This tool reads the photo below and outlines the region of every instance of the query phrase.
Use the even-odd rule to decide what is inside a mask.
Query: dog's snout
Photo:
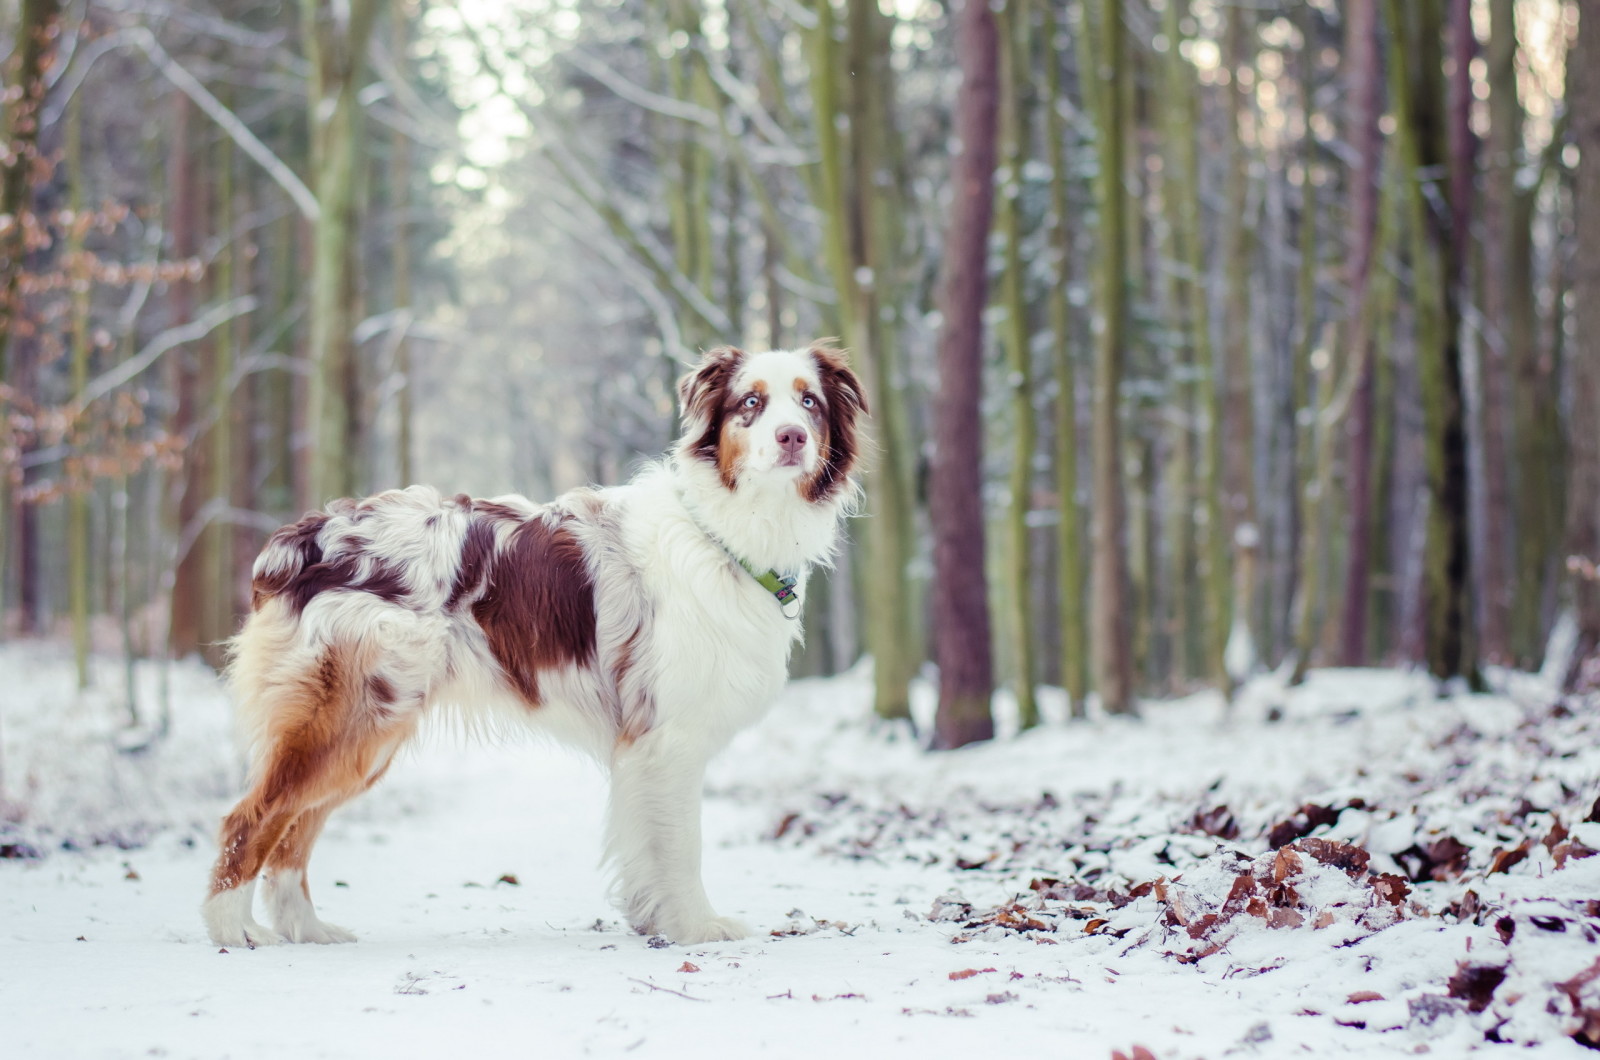
[[[793,425],[787,425],[777,429],[776,438],[779,447],[787,454],[796,453],[804,447],[807,437],[805,430],[801,427]]]

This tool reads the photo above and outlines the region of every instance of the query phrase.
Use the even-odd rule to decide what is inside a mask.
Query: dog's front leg
[[[657,730],[616,751],[612,760],[606,855],[615,874],[614,899],[636,929],[648,933],[659,933],[679,943],[690,944],[742,938],[750,931],[736,919],[718,916],[707,898],[701,878],[701,794],[706,760],[702,751],[671,739],[669,733]]]

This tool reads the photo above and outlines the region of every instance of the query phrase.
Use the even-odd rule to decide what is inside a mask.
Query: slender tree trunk
[[[1600,350],[1595,346],[1600,332],[1600,25],[1591,6],[1580,15],[1577,39],[1568,60],[1573,89],[1570,101],[1574,137],[1581,154],[1574,181],[1575,236],[1572,286],[1577,336],[1586,345],[1571,358],[1572,424],[1585,426],[1572,432],[1569,468],[1569,497],[1566,532],[1567,572],[1578,631],[1577,643],[1562,684],[1574,692],[1600,679],[1595,663],[1600,655],[1600,499],[1600,432],[1592,428],[1600,421]]]
[[[1348,291],[1347,345],[1355,379],[1348,435],[1349,542],[1343,594],[1340,661],[1344,666],[1359,666],[1365,658],[1371,575],[1370,548],[1374,532],[1372,473],[1375,370],[1370,339],[1371,315],[1367,307],[1370,268],[1376,232],[1382,145],[1378,124],[1382,102],[1376,0],[1350,0],[1346,7],[1346,96],[1351,108],[1346,136],[1355,157],[1349,176],[1350,240],[1346,268]]]
[[[1424,651],[1429,671],[1440,679],[1475,675],[1469,635],[1466,446],[1459,334],[1459,271],[1455,264],[1452,227],[1465,217],[1451,207],[1448,188],[1430,198],[1423,185],[1450,169],[1450,130],[1445,104],[1440,41],[1447,24],[1441,0],[1387,0],[1397,63],[1404,64],[1396,102],[1409,181],[1414,281],[1416,293],[1419,372],[1424,410],[1425,458],[1429,496],[1426,522]]]
[[[1032,75],[1029,0],[1008,0],[1001,24],[1002,98],[1007,180],[1000,190],[996,222],[1005,244],[1005,270],[999,298],[1006,311],[1005,342],[1013,437],[1004,556],[1005,582],[1004,594],[1015,672],[1015,690],[1021,726],[1025,729],[1038,724],[1038,710],[1034,686],[1036,667],[1034,648],[1030,540],[1027,519],[1032,500],[1034,452],[1037,433],[1033,403],[1034,392],[1026,278],[1021,243],[1023,237],[1022,196],[1023,170],[1029,158],[1028,105]]]
[[[1508,308],[1521,287],[1531,293],[1531,278],[1511,273],[1511,262],[1528,263],[1527,228],[1513,229],[1517,216],[1516,170],[1521,151],[1521,106],[1517,96],[1515,60],[1517,49],[1514,0],[1490,0],[1490,29],[1485,55],[1489,91],[1490,125],[1486,150],[1484,185],[1485,239],[1483,249],[1483,293],[1486,324],[1479,360],[1483,399],[1482,422],[1484,485],[1482,548],[1479,556],[1481,640],[1482,655],[1489,661],[1511,662],[1511,620],[1516,593],[1510,578],[1514,506],[1507,464],[1513,415],[1508,372],[1517,345]]]
[[[872,0],[854,0],[848,11],[848,61],[856,72],[842,107],[838,90],[840,68],[831,3],[816,4],[817,25],[810,35],[813,103],[820,160],[818,185],[826,214],[825,254],[838,298],[839,328],[860,369],[874,415],[873,430],[879,444],[876,459],[865,480],[870,517],[865,524],[865,560],[862,571],[867,648],[874,657],[875,711],[884,718],[909,718],[909,683],[921,660],[909,577],[913,510],[907,460],[912,450],[903,399],[895,380],[897,350],[892,323],[884,321],[882,309],[895,293],[894,190],[879,179],[893,171],[895,135],[888,122],[888,97],[891,92],[887,32]],[[850,116],[848,141],[840,136],[836,119],[842,111]]]
[[[412,302],[411,226],[410,222],[413,146],[411,137],[397,129],[392,136],[391,198],[393,221],[393,302],[395,310],[410,310]],[[408,335],[403,332],[395,344],[395,370],[400,379],[397,401],[397,446],[399,486],[404,487],[415,483],[413,424],[415,385],[411,346]],[[397,58],[404,57],[408,47],[407,16],[404,7],[397,7],[391,15],[393,32],[392,45]]]
[[[68,585],[78,689],[89,687],[91,554],[90,550],[89,501],[94,487],[84,462],[84,423],[73,423],[71,434],[74,455],[68,463]],[[82,94],[75,94],[68,104],[66,139],[69,208],[75,217],[68,234],[68,270],[73,279],[71,302],[71,392],[75,395],[83,392],[89,377],[91,350],[89,330],[89,276],[84,254],[85,226],[81,220],[85,201],[82,138]]]
[[[38,161],[39,112],[45,95],[47,59],[54,46],[53,24],[61,13],[58,0],[21,0],[13,48],[0,77],[3,105],[0,139],[8,148],[0,158],[0,215],[18,219],[32,211],[32,170]],[[22,390],[21,368],[10,349],[21,309],[20,282],[27,252],[24,224],[15,223],[0,231],[0,383]],[[15,491],[21,483],[19,467],[0,468],[0,637],[4,632],[6,578],[15,563],[21,571],[22,589],[27,590],[26,535],[32,517],[26,508],[15,503]],[[9,420],[9,403],[0,402],[0,423]],[[10,543],[14,533],[18,540],[15,546]],[[23,607],[25,623],[29,608]]]
[[[363,445],[360,403],[352,402],[356,352],[353,337],[358,303],[359,187],[364,125],[358,100],[371,28],[380,6],[377,0],[300,0],[310,70],[311,163],[320,214],[314,226],[309,351],[311,367],[307,414],[312,435],[307,507],[356,492],[356,470]]]
[[[934,537],[935,581],[933,591],[936,654],[941,676],[933,747],[949,749],[992,737],[990,630],[984,575],[984,532],[980,462],[982,431],[980,405],[984,307],[987,300],[987,239],[991,223],[998,103],[998,41],[994,16],[985,0],[962,0],[955,13],[958,61],[963,75],[955,110],[955,131],[959,144],[952,177],[953,198],[940,282],[941,327],[937,350],[940,379],[934,409],[936,443],[930,477],[930,513]]]
[[[1073,234],[1065,141],[1066,122],[1057,103],[1062,97],[1061,59],[1057,54],[1057,37],[1061,30],[1055,4],[1045,4],[1047,84],[1046,132],[1051,172],[1052,227],[1050,243],[1055,264],[1049,299],[1056,380],[1055,471],[1060,514],[1057,544],[1058,594],[1062,683],[1068,697],[1071,717],[1086,717],[1085,700],[1088,684],[1082,532],[1082,511],[1078,501],[1078,442],[1077,379],[1068,292],[1071,275]]]
[[[1093,430],[1093,516],[1092,547],[1093,669],[1102,709],[1115,714],[1135,712],[1132,681],[1126,517],[1121,461],[1120,397],[1126,313],[1125,240],[1126,196],[1122,187],[1124,137],[1116,90],[1124,68],[1122,11],[1118,0],[1100,0],[1100,25],[1095,48],[1097,84],[1094,94],[1099,157],[1095,183],[1099,214],[1097,297],[1094,327],[1096,337]]]
[[[1241,84],[1245,70],[1254,66],[1254,12],[1240,5],[1228,9],[1224,60],[1232,78],[1227,88],[1228,109],[1226,147],[1228,165],[1222,251],[1226,272],[1226,294],[1224,303],[1223,380],[1220,409],[1224,450],[1223,473],[1225,525],[1233,556],[1233,596],[1227,650],[1233,665],[1224,667],[1231,685],[1247,676],[1254,663],[1255,552],[1259,539],[1254,467],[1253,363],[1250,320],[1250,271],[1255,233],[1249,219],[1249,160],[1242,134],[1253,96],[1250,87]]]
[[[174,352],[170,372],[175,401],[169,431],[183,443],[181,466],[171,472],[169,481],[171,528],[176,546],[170,602],[168,648],[171,655],[180,659],[198,651],[202,642],[207,575],[203,545],[196,539],[205,493],[209,485],[203,453],[195,436],[201,412],[202,343],[191,343]],[[206,195],[198,178],[195,140],[192,129],[193,105],[183,94],[173,94],[174,115],[167,167],[170,201],[167,212],[172,256],[181,262],[198,257]],[[194,318],[197,279],[187,278],[173,282],[168,296],[173,324],[185,324]]]

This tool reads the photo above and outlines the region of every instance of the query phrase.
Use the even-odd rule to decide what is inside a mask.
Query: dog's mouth
[[[804,468],[805,462],[803,450],[794,452],[787,452],[780,455],[775,466],[781,468]]]

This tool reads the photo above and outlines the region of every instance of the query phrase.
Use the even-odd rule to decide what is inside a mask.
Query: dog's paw
[[[225,891],[208,898],[202,906],[202,914],[210,939],[221,946],[254,948],[284,942],[283,935],[256,922],[251,915],[251,894],[248,888]]]
[[[336,944],[356,942],[357,938],[353,933],[337,925],[315,919],[310,919],[305,921],[289,925],[279,925],[284,940],[293,943]]]
[[[751,934],[749,927],[739,920],[729,917],[713,917],[666,928],[663,932],[676,943],[689,945],[712,942],[739,940]]]
[[[287,941],[280,933],[253,921],[246,921],[224,928],[212,926],[208,932],[213,942],[225,947],[252,949],[265,946],[274,945]]]

